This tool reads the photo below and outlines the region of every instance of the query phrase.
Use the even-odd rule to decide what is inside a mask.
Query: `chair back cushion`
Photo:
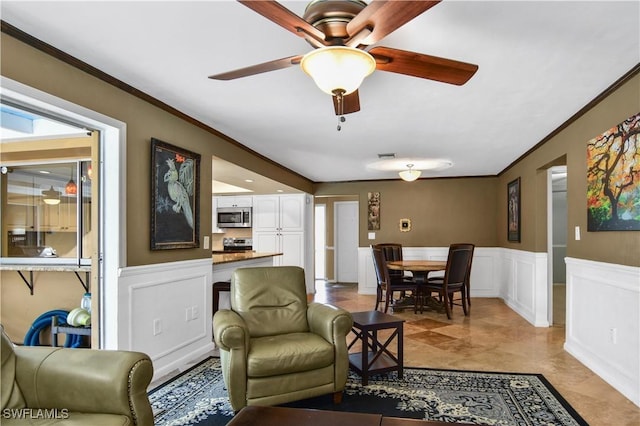
[[[395,261],[399,261],[403,260],[403,254],[402,245],[398,243],[377,243],[373,247],[382,251],[382,258],[384,262]],[[393,284],[400,283],[403,276],[404,276],[404,272],[400,270],[388,270],[389,276]]]
[[[0,385],[1,410],[10,409],[16,409],[25,408],[26,404],[21,391],[15,379],[16,363],[16,355],[13,349],[13,344],[5,333],[4,328],[0,325],[1,342],[0,353],[1,358]]]
[[[445,273],[445,281],[448,287],[450,288],[464,285],[467,279],[468,270],[470,269],[470,265],[475,245],[463,243],[458,244],[452,244],[449,249],[446,272]]]
[[[385,263],[383,252],[380,248],[373,244],[372,249],[372,256],[378,285],[385,286],[390,283],[389,271]]]
[[[251,337],[258,337],[299,332],[308,332],[309,328],[307,320],[307,299],[304,272],[302,268],[295,266],[281,266],[279,267],[263,267],[241,268],[236,269],[232,275],[231,286],[231,309],[240,315],[246,323]]]

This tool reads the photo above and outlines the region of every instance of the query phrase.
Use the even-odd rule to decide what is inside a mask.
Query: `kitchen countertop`
[[[213,264],[220,264],[248,260],[265,258],[268,257],[280,256],[284,253],[257,252],[251,251],[247,251],[243,252],[233,252],[222,254],[212,254],[212,260]]]
[[[85,266],[72,265],[58,264],[20,264],[2,263],[0,266],[0,270],[30,271],[37,272],[91,272],[91,265]]]

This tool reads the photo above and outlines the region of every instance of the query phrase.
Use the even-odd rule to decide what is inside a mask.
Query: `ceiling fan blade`
[[[276,70],[286,68],[300,63],[302,56],[298,55],[299,56],[294,56],[271,61],[227,72],[209,76],[210,79],[223,80],[231,80]]]
[[[266,0],[237,0],[242,4],[289,31],[303,38],[310,37],[317,42],[321,46],[326,45],[325,34],[286,8],[276,1]]]
[[[343,97],[342,99],[343,105],[343,109],[341,114],[339,107],[338,100],[336,96],[332,96],[335,111],[336,115],[342,115],[356,112],[360,111],[360,107],[358,89],[350,94]]]
[[[349,22],[347,26],[347,33],[352,37],[356,37],[362,30],[373,28],[371,34],[359,43],[367,45],[374,44],[403,25],[432,7],[439,3],[442,0],[420,0],[416,1],[398,0],[384,0],[376,1],[374,0]],[[345,43],[349,43],[348,39]]]
[[[477,65],[462,62],[418,53],[385,47],[375,47],[368,51],[376,60],[376,69],[391,72],[458,85],[463,85],[473,76],[478,69]]]

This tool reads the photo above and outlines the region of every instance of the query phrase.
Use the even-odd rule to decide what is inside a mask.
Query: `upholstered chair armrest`
[[[222,367],[223,378],[228,392],[230,404],[236,412],[248,404],[246,398],[247,390],[247,358],[249,350],[250,339],[249,330],[245,322],[241,316],[235,312],[230,310],[219,310],[214,314],[213,321],[213,331],[215,343],[220,349],[220,356]]]
[[[213,318],[213,325],[214,339],[216,343],[222,350],[229,351],[233,349],[241,349],[246,350],[249,345],[249,330],[242,317],[233,311],[224,309],[216,312]]]
[[[335,344],[337,339],[344,340],[346,336],[351,330],[353,323],[351,314],[346,310],[330,305],[317,303],[313,302],[308,305],[307,315],[310,331],[321,336],[330,343]]]
[[[351,315],[348,311],[329,305],[314,303],[309,303],[307,311],[307,317],[311,332],[318,334],[334,345],[335,356],[334,367],[334,392],[340,392],[344,389],[347,379],[349,366],[348,349],[347,350],[346,336],[351,330],[353,323],[353,319]]]
[[[147,388],[153,376],[153,364],[147,355],[139,352],[106,350],[72,349],[45,347],[16,347],[16,381],[22,391],[27,407],[34,408],[54,408],[67,409],[72,412],[121,414],[132,418],[137,425],[153,425],[153,416],[147,393]]]

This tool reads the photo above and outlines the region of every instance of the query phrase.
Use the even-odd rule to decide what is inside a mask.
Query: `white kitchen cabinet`
[[[67,200],[68,201],[64,203],[60,203],[60,230],[67,232],[76,232],[78,228],[77,217],[77,201],[75,198]]]
[[[232,207],[252,207],[253,196],[220,196],[214,198],[217,198],[217,207],[225,208]]]
[[[60,230],[61,226],[61,204],[51,205],[47,204],[43,204],[41,211],[40,209],[41,214],[39,218],[38,229],[41,231],[55,231]]]
[[[274,258],[274,265],[299,266],[305,268],[305,207],[306,203],[305,194],[290,194],[286,195],[266,195],[254,196],[252,230],[253,228],[253,249],[259,252],[282,252],[282,256]]]
[[[253,228],[254,232],[300,232],[304,231],[305,194],[293,194],[291,195],[274,195],[254,196],[253,221]]]
[[[253,248],[258,252],[266,252],[283,253],[282,256],[277,256],[273,258],[274,262],[274,266],[296,266],[305,267],[305,245],[304,232],[255,232],[253,235]]]

